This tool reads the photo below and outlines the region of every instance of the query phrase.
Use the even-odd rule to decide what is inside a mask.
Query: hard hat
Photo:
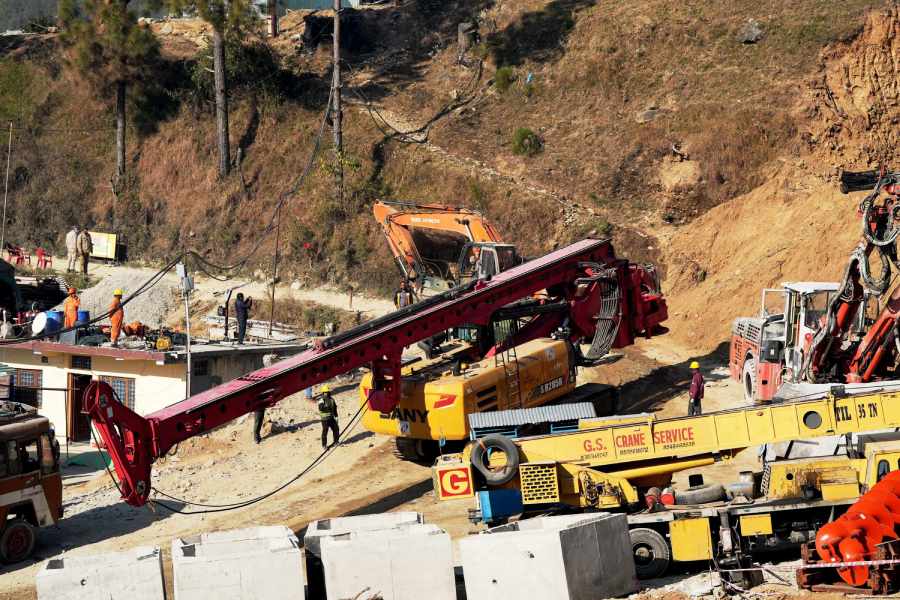
[[[697,361],[692,361],[690,364],[690,368],[693,369],[699,369],[700,367],[699,362]]]
[[[123,290],[120,288],[118,288],[114,290],[113,295],[116,296],[123,296],[124,294]]]
[[[77,292],[76,288],[72,287],[69,287],[68,289],[68,293],[69,295],[73,295],[77,293]]]
[[[324,384],[320,389],[320,392],[323,393],[330,393],[331,391],[331,389],[329,385],[328,384]]]

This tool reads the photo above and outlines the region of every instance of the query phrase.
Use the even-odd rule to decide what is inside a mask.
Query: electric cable
[[[303,477],[326,460],[340,444],[348,433],[355,428],[361,418],[367,411],[367,404],[362,404],[348,424],[340,433],[334,444],[325,449],[306,467],[296,475],[281,485],[270,491],[251,499],[228,504],[207,504],[194,502],[179,498],[153,487],[150,488],[155,493],[187,506],[194,506],[207,509],[196,511],[186,511],[173,506],[165,502],[155,499],[149,501],[171,512],[188,515],[218,513],[243,508],[259,502],[266,499],[283,490]]]

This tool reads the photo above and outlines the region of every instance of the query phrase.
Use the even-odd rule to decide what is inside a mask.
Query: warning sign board
[[[438,492],[439,500],[445,500],[465,498],[470,498],[474,496],[474,491],[472,483],[472,474],[470,466],[435,466],[434,470],[435,488]]]

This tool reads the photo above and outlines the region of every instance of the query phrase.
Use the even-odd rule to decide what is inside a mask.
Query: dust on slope
[[[842,169],[875,168],[881,160],[889,168],[898,168],[896,123],[900,117],[897,80],[900,68],[900,8],[896,5],[869,14],[863,32],[851,42],[841,42],[823,50],[817,71],[799,96],[793,110],[805,117],[802,136],[808,149],[799,157],[774,163],[764,185],[721,205],[675,233],[665,251],[665,260],[670,266],[668,282],[672,335],[709,350],[728,338],[731,320],[738,316],[758,313],[760,290],[790,280],[840,281],[850,253],[860,239],[860,219],[856,211],[863,194],[840,195],[835,175]]]

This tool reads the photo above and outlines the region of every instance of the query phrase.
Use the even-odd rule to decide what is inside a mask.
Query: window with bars
[[[12,399],[17,402],[33,406],[37,408],[41,408],[42,394],[42,371],[29,369],[15,369],[12,373]]]
[[[110,376],[100,376],[100,380],[109,384],[113,389],[119,401],[131,410],[135,410],[135,379]]]
[[[91,356],[87,356],[73,355],[71,358],[71,367],[74,369],[91,370],[92,366]]]

